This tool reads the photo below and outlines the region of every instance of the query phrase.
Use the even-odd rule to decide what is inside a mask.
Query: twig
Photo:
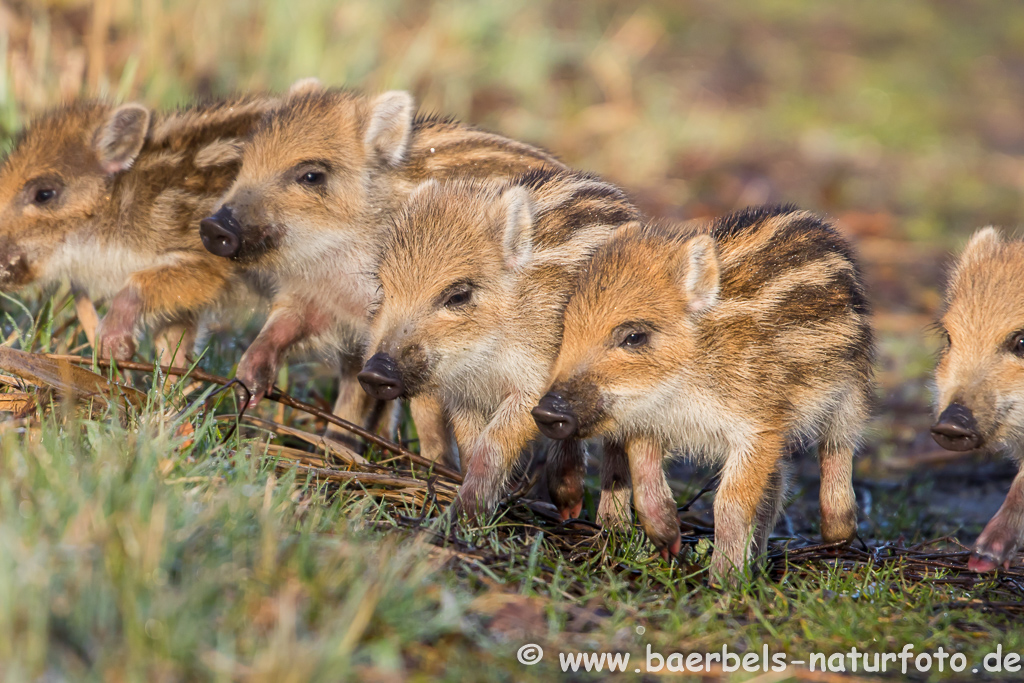
[[[294,398],[273,387],[264,398],[315,416],[355,434],[380,447],[403,457],[411,462],[425,467],[458,483],[462,483],[462,475],[455,471],[412,452],[393,442],[319,408]],[[183,377],[190,376],[197,380],[217,384],[224,386],[236,381],[208,373],[196,368],[186,368],[129,361],[115,363],[105,359],[96,359],[95,364],[101,367],[116,367],[121,369],[148,372],[152,372],[158,368],[164,373]],[[94,363],[94,359],[67,355],[47,354],[48,357],[90,367]]]

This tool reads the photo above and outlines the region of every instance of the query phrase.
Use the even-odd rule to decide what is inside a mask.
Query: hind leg
[[[820,492],[821,531],[824,542],[851,540],[856,533],[857,519],[857,505],[852,480],[854,453],[860,428],[866,419],[866,409],[861,398],[848,397],[833,415],[818,444],[821,479]]]
[[[615,442],[605,441],[600,471],[601,491],[597,515],[599,524],[608,529],[621,529],[629,527],[632,520],[632,489],[628,459],[623,445]]]
[[[549,494],[563,521],[572,518],[578,518],[582,510],[587,453],[583,442],[576,439],[552,440],[547,445],[546,471]]]

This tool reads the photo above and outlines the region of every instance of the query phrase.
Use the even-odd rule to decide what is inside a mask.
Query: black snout
[[[970,409],[960,403],[951,403],[942,413],[935,424],[931,428],[933,439],[943,448],[954,451],[967,451],[977,448],[982,445],[983,439],[978,430],[977,423]]]
[[[578,421],[567,401],[561,395],[549,391],[539,402],[537,406],[532,409],[531,413],[540,431],[546,436],[553,439],[562,440],[570,438],[576,434],[579,426]]]
[[[231,210],[227,205],[211,216],[200,220],[200,232],[203,243],[207,250],[215,255],[227,258],[237,255],[241,246],[241,229]]]
[[[361,385],[368,395],[379,400],[392,400],[403,394],[405,387],[400,370],[392,357],[383,353],[377,353],[368,360],[357,377]]]

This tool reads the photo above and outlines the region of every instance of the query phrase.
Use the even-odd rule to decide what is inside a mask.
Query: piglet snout
[[[227,258],[237,255],[241,246],[241,228],[232,211],[228,206],[224,206],[214,214],[200,221],[200,234],[204,245],[207,250],[215,255]]]
[[[951,403],[942,413],[935,424],[931,428],[933,439],[943,448],[954,451],[965,451],[974,449],[982,445],[983,439],[978,430],[978,426],[974,416],[970,409],[960,403]]]
[[[384,353],[377,353],[368,360],[357,377],[362,387],[371,397],[381,400],[392,400],[403,394],[405,387],[401,373],[394,358]]]
[[[538,427],[542,433],[550,438],[560,440],[571,438],[577,433],[579,426],[578,420],[567,401],[561,395],[554,392],[548,392],[539,402],[537,406],[532,409],[531,413]]]

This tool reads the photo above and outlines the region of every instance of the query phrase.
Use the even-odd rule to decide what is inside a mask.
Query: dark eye
[[[297,182],[300,184],[310,186],[318,186],[324,184],[326,177],[325,173],[318,171],[307,171],[300,176]]]
[[[472,291],[469,286],[463,286],[450,292],[444,301],[444,307],[452,309],[461,307],[469,303],[471,297]]]
[[[1014,354],[1020,357],[1024,357],[1024,333],[1017,333],[1012,337],[1010,344],[1010,351]]]
[[[647,345],[649,340],[647,332],[635,331],[626,335],[620,344],[621,347],[629,349],[635,349]]]
[[[44,205],[52,201],[58,195],[58,190],[54,188],[38,188],[33,195],[33,203],[37,205]]]

